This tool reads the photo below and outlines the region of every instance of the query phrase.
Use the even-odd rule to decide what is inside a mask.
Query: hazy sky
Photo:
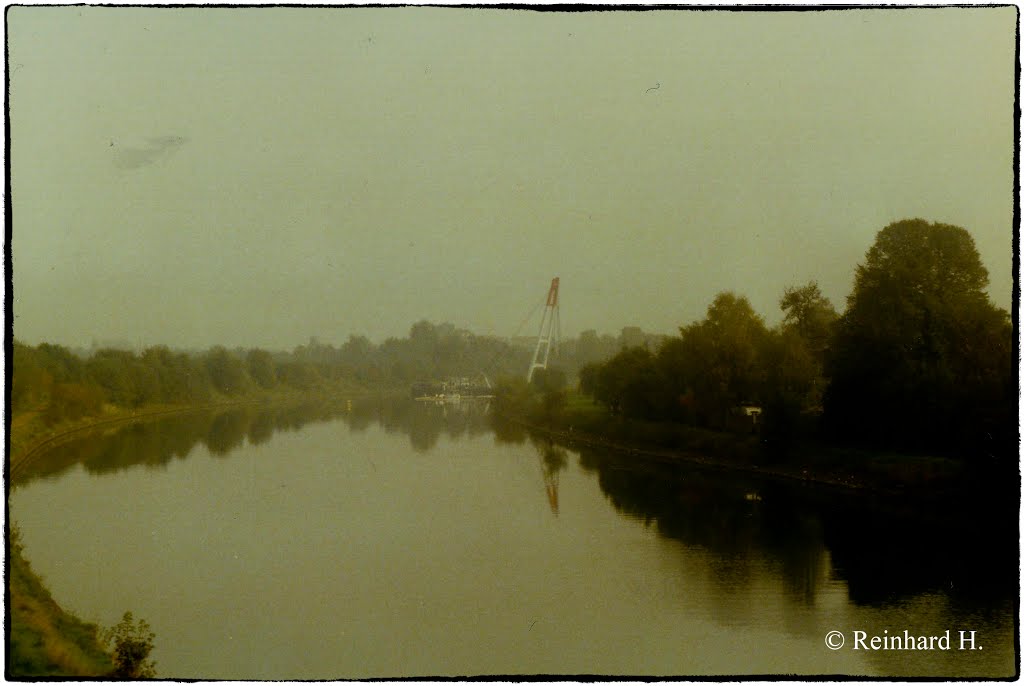
[[[961,225],[971,232],[991,276],[990,295],[1002,308],[1012,306],[1013,125],[1015,7],[791,12],[668,11],[552,12],[442,8],[182,8],[10,7],[9,21],[14,336],[23,341],[87,345],[94,339],[204,347],[216,343],[289,349],[314,335],[335,344],[358,332],[376,341],[405,334],[416,320],[447,321],[481,334],[511,335],[560,275],[562,333],[615,332],[627,324],[666,334],[701,316],[716,293],[728,289],[743,294],[773,324],[783,288],[815,279],[841,311],[856,268],[881,227],[911,216]],[[539,317],[520,332],[536,333]]]

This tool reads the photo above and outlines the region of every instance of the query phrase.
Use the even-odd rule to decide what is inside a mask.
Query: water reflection
[[[457,404],[435,404],[383,396],[369,396],[352,399],[318,398],[273,405],[248,405],[189,413],[119,428],[101,430],[64,445],[24,466],[17,475],[15,487],[39,478],[56,476],[79,463],[90,473],[103,474],[139,465],[155,468],[188,456],[196,446],[203,445],[213,456],[226,457],[246,444],[259,445],[268,442],[276,432],[295,432],[310,424],[341,420],[356,434],[378,424],[387,432],[407,435],[413,450],[427,452],[434,448],[442,435],[455,439],[482,435],[490,431],[486,403],[468,401]]]
[[[580,466],[596,473],[602,490],[617,510],[655,528],[660,535],[712,553],[707,559],[717,618],[741,624],[759,621],[761,609],[734,602],[748,595],[768,570],[780,577],[782,594],[789,600],[782,610],[787,629],[805,626],[797,607],[813,607],[840,582],[845,582],[849,600],[860,609],[851,616],[849,630],[862,629],[870,635],[906,629],[917,635],[964,629],[988,633],[990,654],[952,652],[938,658],[932,653],[874,652],[867,655],[886,674],[1010,674],[1014,663],[1012,624],[1017,587],[1018,553],[1014,518],[993,518],[999,507],[910,512],[874,504],[864,495],[847,496],[801,485],[767,482],[667,465],[640,465],[625,458],[584,448],[580,452]]]
[[[488,415],[486,403],[443,405],[380,397],[348,399],[311,400],[276,406],[241,406],[214,412],[194,413],[100,433],[61,447],[32,464],[19,477],[19,484],[59,474],[80,463],[88,473],[103,474],[139,465],[158,470],[203,445],[214,457],[227,458],[242,446],[266,444],[278,432],[295,432],[315,422],[340,421],[358,435],[377,425],[390,434],[405,435],[414,452],[427,455],[444,437],[455,440],[493,436],[495,446],[524,445],[531,483],[544,492],[552,516],[543,518],[553,531],[569,526],[577,512],[562,506],[582,480],[594,484],[615,511],[674,544],[658,548],[657,560],[667,571],[663,592],[678,602],[680,614],[700,614],[729,629],[756,629],[772,623],[820,650],[826,630],[861,630],[874,635],[907,629],[918,635],[963,630],[984,631],[985,651],[971,654],[879,652],[864,655],[881,675],[1003,675],[1013,673],[1013,629],[1018,565],[1015,507],[948,502],[944,508],[926,510],[898,502],[874,503],[868,498],[683,465],[650,463],[628,456],[590,448],[567,448],[516,425]],[[470,522],[459,540],[470,540],[475,523]],[[491,497],[504,497],[505,483]]]
[[[717,582],[731,589],[749,579],[751,559],[759,557],[780,569],[784,592],[795,602],[811,606],[830,575],[846,582],[851,600],[864,606],[892,603],[927,592],[948,593],[954,607],[978,608],[1017,590],[1018,555],[1015,502],[1000,508],[969,503],[928,511],[875,506],[864,496],[849,497],[808,487],[677,465],[652,463],[584,446],[577,449],[581,469],[596,476],[600,488],[617,511],[656,529],[661,536],[710,551],[723,565],[714,571]],[[570,451],[549,439],[529,433],[522,425],[489,415],[487,403],[434,404],[381,395],[351,399],[314,399],[270,406],[250,405],[193,413],[101,432],[66,445],[25,466],[15,485],[61,473],[79,463],[90,473],[103,474],[139,465],[155,468],[186,457],[201,443],[213,456],[226,457],[247,443],[260,446],[280,431],[297,431],[312,423],[340,420],[357,433],[377,424],[387,432],[407,435],[412,449],[425,454],[444,436],[455,439],[493,434],[496,444],[530,443],[535,450],[550,510],[559,514],[559,476],[569,465]]]
[[[567,450],[557,445],[549,438],[533,435],[531,441],[538,454],[542,476],[545,487],[545,491],[551,511],[557,516],[559,512],[559,473],[568,467],[568,455]]]

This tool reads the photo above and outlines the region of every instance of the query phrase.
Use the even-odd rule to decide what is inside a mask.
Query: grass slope
[[[97,637],[98,627],[94,624],[87,623],[59,607],[23,555],[16,528],[12,526],[8,562],[8,580],[10,591],[10,632],[8,638],[5,674],[6,678],[61,676],[105,676],[113,670],[112,658],[103,649]]]

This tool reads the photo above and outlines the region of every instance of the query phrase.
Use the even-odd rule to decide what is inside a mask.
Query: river
[[[655,464],[599,450],[559,446],[491,418],[480,404],[442,406],[381,398],[190,414],[83,437],[36,460],[9,492],[10,518],[20,526],[27,556],[61,606],[89,620],[112,626],[126,610],[148,621],[156,635],[156,671],[161,678],[246,679],[315,679],[499,675],[705,676],[714,675],[1011,676],[1015,672],[1014,623],[1018,583],[1017,522],[987,523],[937,517],[801,484],[774,482],[692,466]],[[950,638],[948,648],[871,650],[906,634]]]

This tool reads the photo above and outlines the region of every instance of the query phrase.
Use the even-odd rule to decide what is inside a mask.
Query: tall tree
[[[605,405],[614,414],[620,413],[627,417],[642,419],[655,419],[662,404],[663,385],[659,378],[653,355],[645,348],[634,347],[623,350],[599,367],[593,383],[595,400]]]
[[[915,219],[896,222],[879,232],[863,263],[857,267],[854,288],[837,328],[825,369],[831,380],[824,399],[827,424],[838,434],[905,448],[952,450],[970,449],[997,450],[991,443],[999,440],[983,427],[1008,422],[1012,417],[1010,330],[1008,314],[992,305],[987,295],[988,275],[969,233],[961,227]]]
[[[272,356],[268,351],[260,349],[250,349],[246,356],[246,364],[249,375],[259,386],[265,389],[269,389],[276,385],[277,381],[275,364]]]
[[[823,393],[827,385],[824,369],[825,354],[834,331],[838,315],[832,304],[821,292],[817,282],[812,281],[803,286],[786,288],[779,304],[785,316],[776,340],[775,354],[781,353],[805,360],[797,348],[804,347],[809,365],[797,364],[793,371],[773,369],[773,382],[779,381],[788,374],[788,380],[783,382],[785,389],[773,385],[772,392],[782,392],[792,401],[793,379],[800,376],[807,382],[805,396],[800,400],[804,410],[820,413]]]
[[[233,353],[227,350],[222,346],[214,346],[207,351],[204,358],[205,365],[214,388],[219,392],[230,395],[239,394],[251,389],[251,382],[243,362]]]
[[[805,342],[810,352],[817,357],[823,355],[838,315],[831,302],[822,294],[816,281],[812,281],[802,287],[787,287],[780,301],[780,307],[784,313],[783,326],[794,330]]]
[[[763,319],[755,312],[747,299],[729,291],[718,294],[708,309],[705,320],[681,328],[682,344],[678,352],[686,365],[685,375],[690,381],[698,423],[714,426],[726,426],[729,422],[729,413],[742,401],[756,401],[763,383],[764,367],[760,357],[767,333]]]

